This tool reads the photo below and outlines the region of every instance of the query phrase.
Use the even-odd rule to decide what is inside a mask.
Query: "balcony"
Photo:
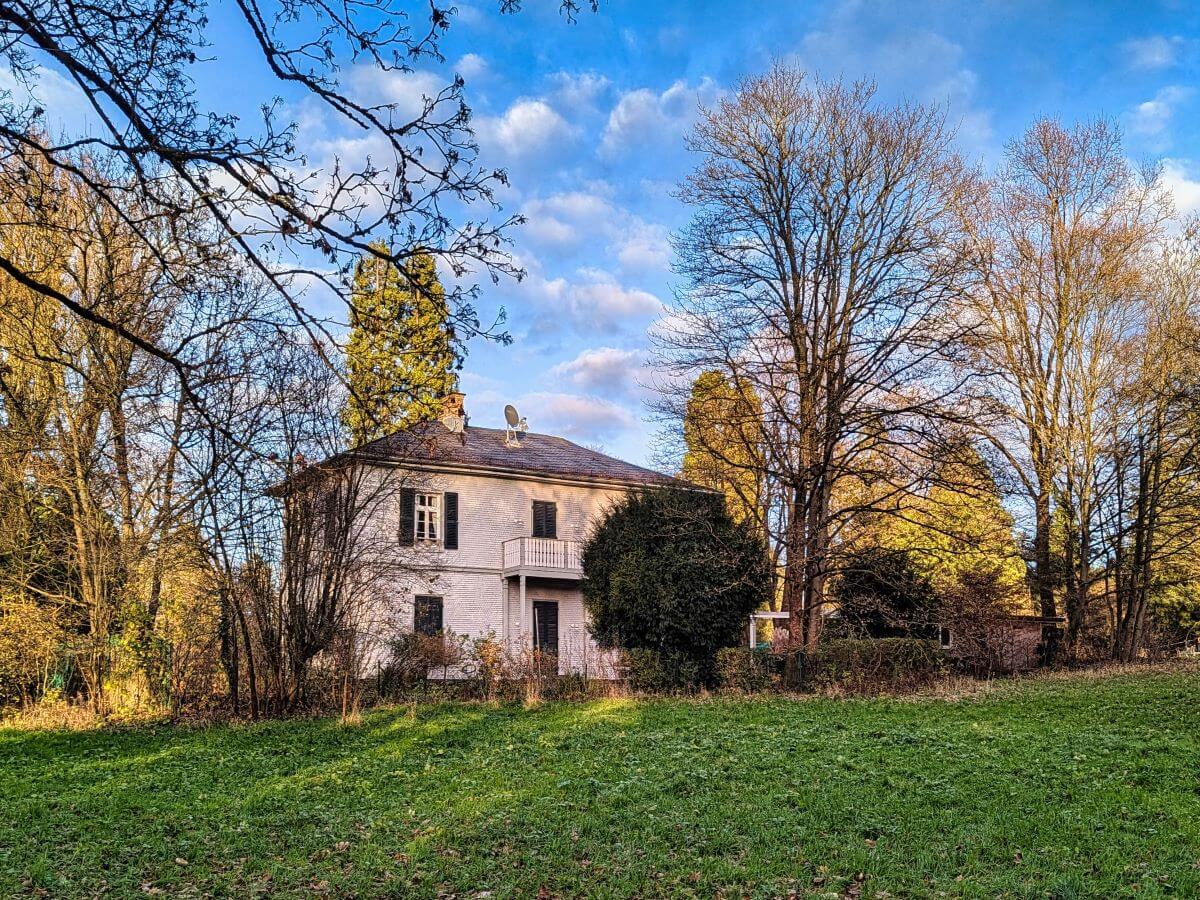
[[[504,576],[527,576],[577,580],[582,577],[581,542],[542,538],[522,537],[502,542]]]

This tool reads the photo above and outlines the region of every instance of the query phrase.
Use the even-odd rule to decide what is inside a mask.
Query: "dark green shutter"
[[[556,506],[553,502],[541,501],[533,501],[532,518],[532,536],[542,538],[556,538]]]
[[[454,492],[445,492],[444,497],[444,549],[458,549],[459,543],[458,539],[459,533],[459,513],[458,494]]]
[[[399,543],[403,546],[411,546],[414,542],[415,490],[411,488],[401,488],[400,496]]]

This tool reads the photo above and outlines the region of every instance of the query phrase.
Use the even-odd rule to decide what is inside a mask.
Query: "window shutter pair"
[[[416,490],[412,488],[402,488],[400,492],[399,542],[401,546],[412,546],[414,542],[415,522],[415,500]],[[443,540],[445,549],[458,549],[459,513],[458,494],[454,492],[446,492],[443,496]]]
[[[540,501],[533,501],[533,519],[532,536],[539,538],[556,538],[556,504],[552,502]]]

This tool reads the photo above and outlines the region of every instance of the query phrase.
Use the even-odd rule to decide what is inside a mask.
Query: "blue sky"
[[[1042,114],[1073,120],[1106,115],[1121,123],[1131,159],[1160,159],[1180,207],[1200,211],[1200,4],[1185,2],[1101,3],[1014,2],[810,3],[604,0],[599,14],[584,13],[574,26],[560,18],[555,0],[527,0],[520,15],[500,16],[494,0],[459,3],[443,48],[447,64],[384,79],[350,68],[363,90],[409,100],[456,72],[464,77],[485,164],[508,169],[512,186],[502,194],[505,208],[528,216],[529,224],[513,234],[515,256],[530,274],[522,284],[486,285],[480,306],[485,315],[504,307],[512,346],[472,342],[462,379],[473,424],[499,426],[504,403],[515,402],[535,430],[559,433],[638,463],[652,460],[654,428],[643,402],[648,329],[672,295],[669,236],[688,216],[670,192],[693,164],[682,144],[699,104],[713,102],[743,75],[761,72],[776,57],[829,77],[873,77],[884,100],[910,99],[947,104],[963,154],[987,166],[1000,159],[1004,145]],[[259,104],[282,92],[256,60],[231,7],[214,2],[212,60],[196,68],[203,105],[252,115]],[[310,133],[328,144],[356,139],[322,123]]]

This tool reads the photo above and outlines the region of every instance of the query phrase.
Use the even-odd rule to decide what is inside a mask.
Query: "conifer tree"
[[[433,257],[422,252],[409,257],[403,270],[374,256],[361,258],[356,268],[350,315],[351,332],[346,349],[347,376],[350,393],[342,418],[354,446],[437,416],[443,396],[457,390],[461,357],[453,327],[449,323],[449,310]]]
[[[682,464],[682,476],[693,483],[723,492],[730,515],[736,521],[760,524],[764,477],[758,458],[761,452],[762,429],[760,405],[747,386],[740,390],[721,372],[711,370],[700,373],[693,383],[684,418],[683,426],[686,449]]]

